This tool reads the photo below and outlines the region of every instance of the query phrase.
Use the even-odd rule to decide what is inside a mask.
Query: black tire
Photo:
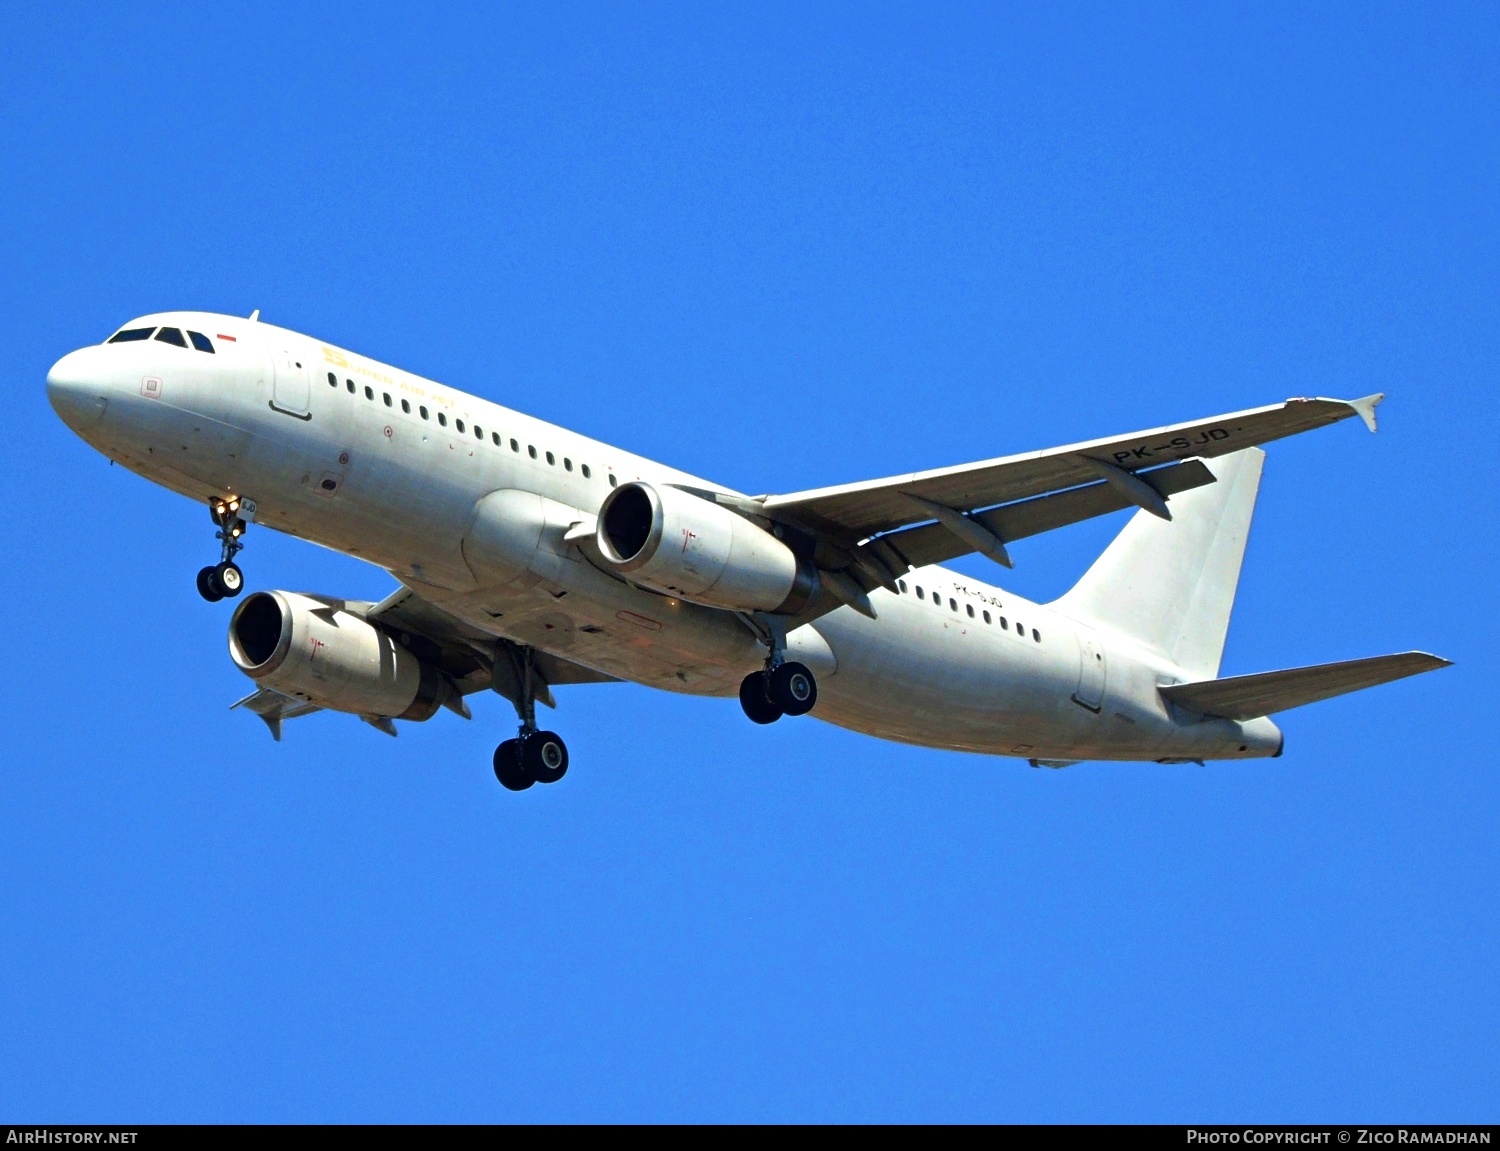
[[[212,567],[205,567],[198,572],[196,579],[197,589],[202,598],[209,602],[216,602],[224,598],[224,594],[218,585],[216,577],[216,569]]]
[[[530,777],[537,782],[545,784],[555,783],[567,773],[569,759],[566,745],[557,734],[549,731],[538,731],[525,738],[522,744],[521,762]]]
[[[800,716],[812,710],[817,700],[816,682],[808,667],[797,662],[785,662],[770,672],[767,694],[771,702],[787,715]]]
[[[754,723],[764,725],[775,722],[781,718],[783,711],[768,696],[768,678],[766,672],[755,672],[745,677],[740,686],[739,695],[742,708],[749,719]]]
[[[513,791],[522,791],[532,786],[536,781],[523,765],[519,740],[511,739],[503,742],[497,747],[493,757],[493,767],[497,780],[507,789]]]
[[[244,583],[244,578],[240,569],[233,562],[225,562],[213,569],[215,585],[224,597],[232,598],[238,596],[243,589]]]

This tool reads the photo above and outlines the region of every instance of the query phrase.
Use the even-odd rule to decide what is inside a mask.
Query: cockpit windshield
[[[216,350],[211,340],[205,335],[199,332],[189,330],[185,341],[181,329],[173,327],[144,327],[122,329],[106,342],[111,344],[149,340],[155,332],[155,340],[179,347],[186,348],[191,340],[191,346],[202,353],[216,354]]]

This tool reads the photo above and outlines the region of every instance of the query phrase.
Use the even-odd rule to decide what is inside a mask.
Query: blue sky
[[[14,1120],[1495,1120],[1500,1081],[1493,660],[1495,656],[1498,11],[1491,5],[712,7],[6,7],[0,14],[0,344],[6,351],[0,578],[8,635],[0,812],[0,1114]],[[1065,771],[885,744],[808,720],[756,729],[731,701],[681,699],[622,684],[563,690],[555,720],[574,756],[566,782],[514,796],[495,785],[487,760],[513,719],[499,698],[386,738],[346,716],[297,720],[280,746],[231,703],[248,688],[225,654],[226,607],[199,601],[191,577],[215,552],[206,512],[105,462],[63,428],[44,400],[46,367],[134,315],[174,306],[250,312],[753,492],[788,490],[976,459],[1307,395],[1390,394],[1377,438],[1347,424],[1271,448],[1223,670],[1230,674],[1421,647],[1457,660],[1456,668],[1285,715],[1283,759],[1209,768],[1086,764]],[[379,570],[255,529],[243,562],[251,585],[377,598],[393,585]],[[1112,519],[1017,544],[1013,574],[971,559],[964,570],[1043,600],[1064,591],[1121,525]]]

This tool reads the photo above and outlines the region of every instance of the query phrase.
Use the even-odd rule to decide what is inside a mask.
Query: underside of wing
[[[1101,488],[1108,485],[1125,498],[1122,507],[1151,498],[1128,482],[1135,473],[1199,457],[1210,458],[1341,421],[1357,414],[1373,428],[1373,409],[1382,397],[1372,396],[1358,400],[1292,399],[1280,404],[1145,431],[952,467],[790,494],[768,496],[758,501],[762,514],[812,530],[858,540],[934,518],[921,504],[925,503],[965,512],[1021,501],[1085,485]]]
[[[423,659],[444,671],[465,694],[493,686],[497,654],[515,645],[472,627],[404,586],[365,613],[366,619],[398,634]],[[546,685],[616,682],[617,678],[543,651],[529,648],[529,659]]]

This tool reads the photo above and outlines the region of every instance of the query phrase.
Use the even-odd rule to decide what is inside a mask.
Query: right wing
[[[1202,714],[1236,720],[1248,720],[1451,665],[1449,661],[1424,652],[1410,652],[1285,670],[1159,687],[1160,694],[1171,702]]]
[[[465,695],[491,688],[514,702],[521,691],[521,679],[530,669],[532,697],[550,707],[556,706],[549,686],[601,682],[617,682],[616,678],[534,648],[526,648],[472,627],[424,599],[404,585],[378,604],[362,601],[327,601],[389,632],[420,659],[441,673],[459,693],[446,706],[468,719],[468,709],[460,700]],[[259,715],[279,742],[283,721],[322,710],[319,706],[264,687],[233,704]],[[362,718],[387,734],[395,734],[394,724],[388,719]]]

